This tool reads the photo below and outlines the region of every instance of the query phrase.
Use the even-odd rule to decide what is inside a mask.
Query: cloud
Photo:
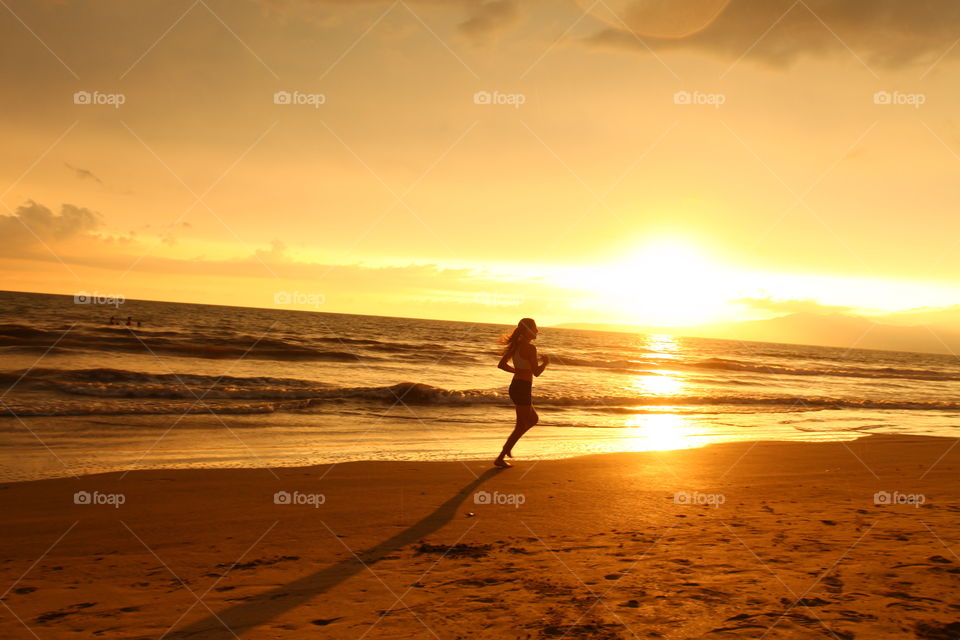
[[[902,0],[741,0],[731,0],[728,6],[703,30],[686,37],[673,39],[642,36],[616,26],[604,29],[582,40],[587,46],[625,49],[649,55],[649,51],[689,50],[702,52],[733,61],[743,56],[777,66],[787,66],[803,56],[857,56],[870,66],[894,68],[912,64],[931,64],[952,47],[957,37],[956,26],[960,21],[960,3],[953,0],[927,0],[923,2],[906,2]],[[619,15],[628,16],[632,10],[649,3],[633,0]],[[662,3],[679,12],[684,3]],[[642,32],[642,24],[634,24],[638,33]],[[960,49],[952,49],[951,54],[960,54]]]
[[[767,297],[765,298],[739,298],[732,302],[754,309],[780,313],[807,313],[824,314],[847,313],[854,311],[853,307],[830,305],[825,305],[810,299],[798,299],[780,300]]]
[[[883,316],[884,322],[896,325],[914,326],[919,325],[938,325],[942,327],[950,327],[954,328],[960,324],[960,304],[943,307],[922,307],[889,314]]]
[[[518,15],[518,0],[462,0],[458,3],[447,0],[409,0],[410,5],[444,8],[458,5],[464,7],[467,16],[457,26],[458,31],[476,44],[482,44],[498,33],[503,31],[515,23]],[[392,0],[260,0],[267,7],[285,14],[294,6],[346,8],[353,8],[359,6],[388,5]],[[319,18],[333,26],[340,24],[340,19],[329,15],[325,15]]]
[[[0,245],[8,256],[16,252],[29,253],[28,249],[39,244],[53,244],[88,235],[103,225],[101,215],[88,209],[66,203],[62,205],[59,213],[55,213],[48,208],[33,201],[29,201],[26,205],[19,206],[12,215],[0,215]]]
[[[265,263],[274,262],[282,262],[289,259],[286,244],[275,238],[271,243],[271,247],[269,250],[259,249],[254,252],[252,259]]]
[[[487,1],[471,3],[470,14],[468,18],[457,26],[460,31],[476,44],[482,44],[498,33],[513,25],[517,19],[517,3],[513,0],[489,0]]]
[[[89,179],[93,180],[102,185],[103,185],[102,180],[90,171],[86,169],[75,167],[65,162],[64,165],[74,173],[78,178],[82,180]]]
[[[246,255],[225,259],[207,259],[201,256],[191,259],[154,255],[139,243],[134,232],[126,236],[112,236],[104,231],[105,225],[99,213],[70,204],[62,204],[59,214],[32,200],[9,215],[0,215],[0,258],[26,258],[51,262],[65,261],[71,265],[125,270],[135,263],[138,272],[179,276],[282,279],[312,282],[344,290],[419,293],[446,290],[452,280],[471,292],[496,291],[506,286],[498,276],[473,269],[444,267],[436,264],[414,264],[376,267],[359,264],[331,264],[297,260],[292,257],[286,244],[274,238],[268,248],[256,248]],[[189,223],[177,223],[176,228],[189,227]],[[53,254],[42,246],[55,250]],[[154,230],[149,224],[145,229]]]

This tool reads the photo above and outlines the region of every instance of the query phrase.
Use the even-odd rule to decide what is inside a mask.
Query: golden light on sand
[[[692,435],[694,431],[686,420],[684,416],[672,413],[657,413],[631,416],[625,426],[632,428],[631,439],[631,449],[639,451],[655,451],[691,448],[705,444],[705,438]]]

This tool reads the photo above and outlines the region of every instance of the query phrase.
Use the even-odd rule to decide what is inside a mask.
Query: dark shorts
[[[509,395],[514,404],[520,406],[528,406],[532,405],[532,381],[514,378],[509,387]]]

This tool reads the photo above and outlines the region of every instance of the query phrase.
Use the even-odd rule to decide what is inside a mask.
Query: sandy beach
[[[960,0],[576,0],[569,2],[395,0],[0,1],[0,40],[16,60],[0,65],[5,150],[0,170],[0,640],[901,640],[960,640],[960,154]]]
[[[872,436],[849,443],[733,443],[679,451],[613,454],[519,464],[513,469],[493,471],[486,462],[379,462],[278,469],[138,471],[9,484],[0,487],[5,512],[3,613],[0,634],[3,638],[294,638],[509,637],[532,638],[960,638],[960,560],[954,552],[960,542],[960,452],[954,440],[903,436]]]

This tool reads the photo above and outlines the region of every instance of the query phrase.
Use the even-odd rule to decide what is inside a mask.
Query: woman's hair
[[[515,349],[519,341],[525,330],[531,330],[536,328],[536,322],[531,318],[524,318],[519,321],[517,326],[512,332],[503,334],[499,340],[500,344],[504,345],[500,355],[506,355],[512,353]]]

